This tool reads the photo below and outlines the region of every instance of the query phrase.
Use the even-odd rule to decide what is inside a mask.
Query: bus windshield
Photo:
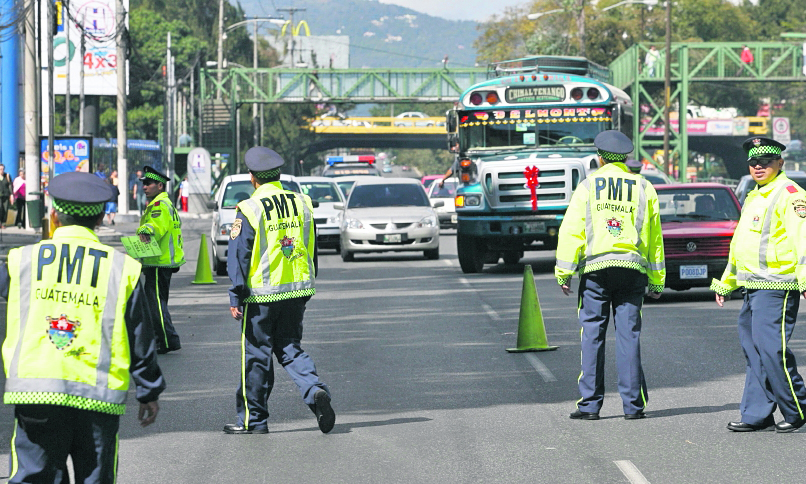
[[[480,111],[459,111],[459,128],[461,146],[467,150],[498,150],[534,148],[556,146],[591,145],[597,134],[605,130],[612,129],[611,110],[604,108],[554,107],[550,109],[519,109]]]

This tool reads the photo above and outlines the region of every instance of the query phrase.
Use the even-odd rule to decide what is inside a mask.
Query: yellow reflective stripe
[[[786,314],[786,306],[788,298],[788,291],[785,295],[782,311],[781,333],[782,337],[782,350],[783,368],[787,378],[791,392],[799,413],[801,419],[804,419],[804,415],[795,392],[787,367],[786,354],[786,338],[785,334]]]
[[[118,463],[119,449],[119,432],[120,431],[116,432],[115,451],[115,459],[113,475],[113,484],[117,482]]]
[[[167,333],[165,330],[164,317],[163,312],[161,306],[161,301],[159,295],[159,268],[155,268],[154,272],[155,274],[155,290],[156,298],[160,316],[160,321],[165,341],[165,348],[168,349]]]
[[[14,431],[11,440],[11,467],[10,474],[9,478],[13,478],[18,470],[19,466],[15,443],[17,434],[18,425],[18,421],[15,417]]]
[[[643,405],[644,409],[646,408],[647,404],[647,400],[645,396],[643,388],[641,387],[640,391],[643,402]]]
[[[241,340],[242,354],[241,364],[242,368],[242,383],[241,381],[242,389],[242,393],[244,404],[244,420],[243,424],[245,429],[249,430],[249,421],[250,413],[248,407],[248,402],[246,394],[246,365],[245,358],[246,360],[245,343],[246,343],[245,336],[245,332],[247,317],[247,312],[248,304],[245,304],[242,316],[242,336]]]

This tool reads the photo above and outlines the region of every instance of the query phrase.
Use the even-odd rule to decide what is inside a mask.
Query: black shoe
[[[642,411],[640,411],[634,414],[625,414],[624,417],[625,420],[634,420],[646,418],[646,414]]]
[[[795,431],[801,427],[806,424],[806,420],[799,419],[795,422],[789,422],[783,421],[775,425],[775,429],[777,433],[787,433]]]
[[[324,433],[329,433],[333,428],[335,424],[335,413],[330,404],[330,398],[325,390],[320,389],[315,392],[314,399],[315,403],[311,407],[316,416],[319,428]]]
[[[762,424],[756,425],[750,424],[739,421],[740,422],[730,422],[727,426],[728,429],[735,432],[744,432],[772,430],[774,425],[774,421],[770,416],[761,423]]]
[[[166,348],[161,346],[158,346],[157,351],[156,349],[157,354],[166,354],[169,352],[177,351],[181,349],[181,345],[178,345],[174,347],[170,347]]]
[[[225,424],[223,431],[228,434],[268,434],[268,427],[246,428],[241,424]]]
[[[594,420],[599,420],[599,413],[588,412],[584,412],[577,410],[568,416],[571,419]]]

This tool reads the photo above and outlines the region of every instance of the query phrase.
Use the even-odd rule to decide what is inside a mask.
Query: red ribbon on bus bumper
[[[524,175],[527,181],[526,186],[530,189],[531,195],[532,210],[535,211],[537,210],[537,201],[536,190],[539,185],[538,179],[539,169],[535,166],[527,167],[524,171]]]

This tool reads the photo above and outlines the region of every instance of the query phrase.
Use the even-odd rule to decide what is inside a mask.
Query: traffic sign
[[[780,142],[784,144],[789,144],[791,140],[790,133],[790,125],[788,117],[774,117],[772,125],[773,131],[773,139]]]

